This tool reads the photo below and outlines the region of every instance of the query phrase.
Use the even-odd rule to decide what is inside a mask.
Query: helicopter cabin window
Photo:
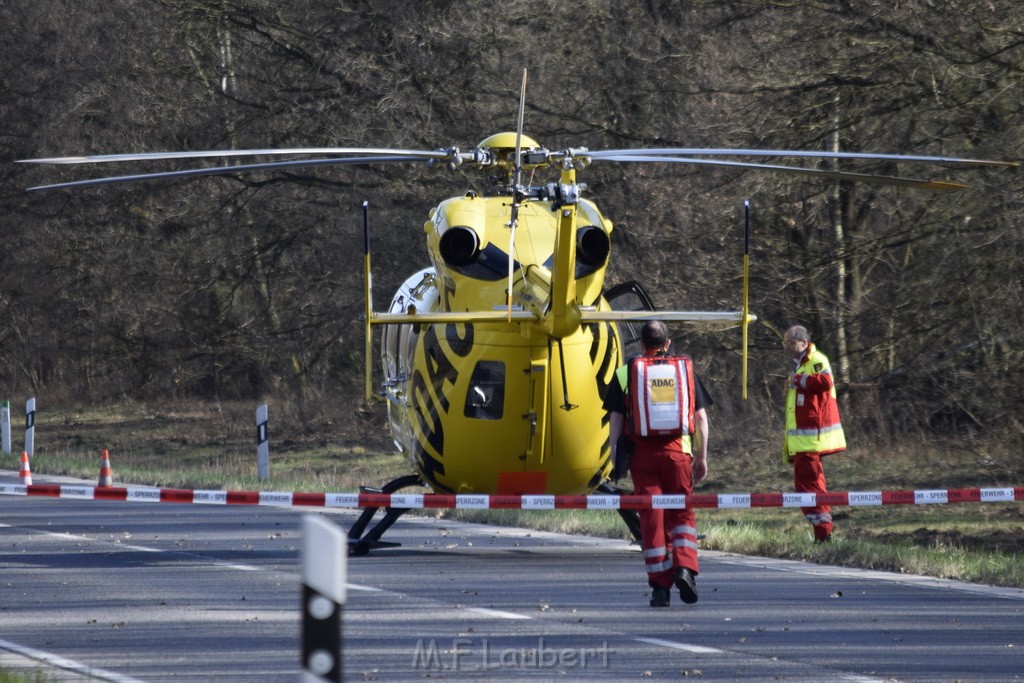
[[[505,380],[505,363],[498,361],[479,361],[474,369],[470,380],[464,413],[466,417],[490,420],[500,420],[503,415]]]

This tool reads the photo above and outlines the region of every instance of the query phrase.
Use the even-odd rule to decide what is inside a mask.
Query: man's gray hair
[[[794,340],[801,341],[810,341],[810,336],[808,330],[804,327],[796,324],[787,330],[786,335],[787,336]]]

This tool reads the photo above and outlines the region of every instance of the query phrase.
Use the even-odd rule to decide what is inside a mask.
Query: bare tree
[[[265,0],[166,0],[156,3],[15,0],[0,6],[0,46],[15,65],[2,78],[0,149],[7,159],[85,152],[321,145],[414,147],[471,146],[493,132],[514,128],[519,75],[529,67],[527,133],[549,147],[701,146],[896,152],[1010,158],[1022,156],[1024,13],[1015,3],[850,1],[767,4],[750,0],[677,2],[598,0],[565,5],[554,0],[513,0],[497,5],[434,0],[424,2],[271,3]],[[424,256],[419,237],[428,210],[443,197],[486,186],[486,179],[392,167],[298,171],[24,196],[21,189],[54,172],[9,165],[0,170],[0,226],[8,240],[0,255],[1,377],[7,386],[107,397],[280,395],[358,400],[362,341],[359,203],[369,198],[374,213],[376,282],[381,292],[397,285]],[[1013,430],[1021,398],[1021,179],[1016,172],[978,172],[976,190],[938,195],[863,185],[819,183],[771,175],[643,165],[594,168],[585,175],[593,197],[614,222],[612,282],[641,271],[660,306],[735,307],[739,303],[742,200],[750,199],[755,213],[753,306],[763,322],[753,329],[752,404],[738,402],[738,335],[689,330],[679,334],[718,387],[722,414],[764,425],[780,401],[778,335],[791,321],[805,322],[838,364],[849,422],[881,435],[925,428]],[[843,170],[913,175],[915,168],[881,163],[853,168]]]

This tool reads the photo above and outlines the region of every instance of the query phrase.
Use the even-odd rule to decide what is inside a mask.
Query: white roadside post
[[[4,454],[11,454],[11,433],[10,410],[10,402],[4,399],[0,405],[0,432],[2,432],[2,452]]]
[[[308,514],[303,517],[302,528],[303,539],[302,556],[302,649],[303,683],[342,682],[342,611],[346,597],[347,537],[340,528],[317,515]]]
[[[258,478],[260,482],[269,480],[269,446],[268,423],[268,406],[265,403],[257,408],[256,415],[257,437],[256,436],[257,450],[257,456]]]
[[[24,450],[31,459],[34,453],[34,430],[36,406],[36,399],[33,397],[27,400],[26,407],[26,419],[25,442],[25,446]]]

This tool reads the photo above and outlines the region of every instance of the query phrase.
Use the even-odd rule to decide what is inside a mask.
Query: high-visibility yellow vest
[[[825,454],[846,450],[845,435],[841,424],[829,359],[809,343],[805,357],[795,374],[787,376],[786,415],[786,436],[783,457],[784,462],[788,462],[791,455],[806,452]]]

